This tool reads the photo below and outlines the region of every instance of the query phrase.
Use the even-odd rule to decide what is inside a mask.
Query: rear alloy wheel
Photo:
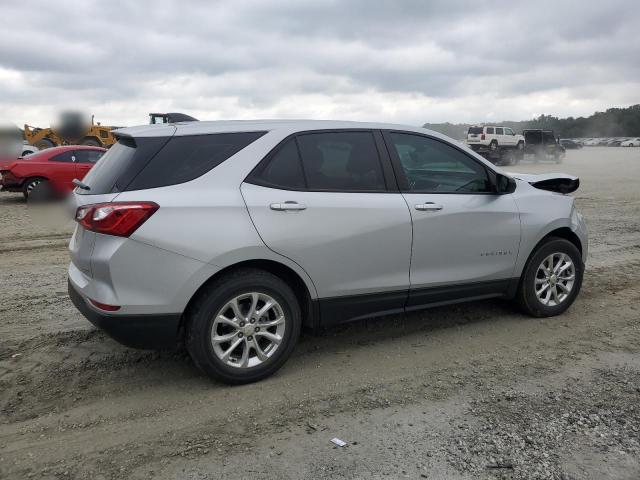
[[[186,313],[186,346],[195,363],[212,378],[230,384],[240,384],[258,381],[272,374],[282,366],[293,351],[301,330],[301,314],[297,299],[290,287],[280,278],[268,272],[255,269],[243,269],[223,276],[206,288],[193,303]]]
[[[285,316],[282,308],[277,301],[267,294],[256,292],[251,292],[234,297],[221,308],[214,318],[211,334],[211,340],[214,352],[219,360],[230,366],[240,368],[250,368],[261,364],[274,355],[282,342],[286,327]]]
[[[551,237],[548,241],[539,247],[529,260],[523,273],[516,299],[525,312],[536,317],[546,317],[561,314],[573,303],[581,287],[583,275],[583,265],[580,253],[572,243],[564,239]]]

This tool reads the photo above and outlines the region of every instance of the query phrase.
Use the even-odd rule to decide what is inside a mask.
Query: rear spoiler
[[[540,189],[565,194],[571,193],[577,190],[580,184],[579,178],[571,175],[559,173],[541,174],[537,175],[512,173],[511,176],[517,179],[528,182],[530,184],[534,187]]]

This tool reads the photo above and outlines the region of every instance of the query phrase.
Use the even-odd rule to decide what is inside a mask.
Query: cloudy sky
[[[412,124],[447,121],[457,122],[529,118],[543,113],[564,116],[588,115],[597,110],[640,103],[640,9],[635,1],[512,1],[508,2],[435,0],[249,1],[55,1],[4,1],[0,2],[0,117],[18,124],[49,125],[61,109],[78,109],[95,114],[104,124],[127,125],[146,123],[150,111],[182,111],[203,119],[260,118],[322,118],[389,121]]]

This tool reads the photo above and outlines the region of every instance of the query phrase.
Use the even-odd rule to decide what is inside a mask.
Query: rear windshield
[[[179,184],[195,179],[214,168],[265,134],[267,132],[242,132],[204,135],[169,137],[161,137],[121,138],[104,156],[82,181],[89,186],[90,191],[78,189],[78,194],[101,194],[144,189]]]
[[[468,134],[479,134],[483,133],[483,127],[470,127],[468,130]]]

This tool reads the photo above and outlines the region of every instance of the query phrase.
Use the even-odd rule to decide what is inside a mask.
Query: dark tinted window
[[[58,162],[62,162],[66,163],[73,162],[72,158],[74,153],[73,151],[67,151],[62,153],[61,153],[51,158],[49,161]]]
[[[104,152],[96,150],[78,150],[74,152],[76,158],[76,162],[83,163],[90,163],[94,164],[101,158]]]
[[[257,169],[250,176],[248,181],[266,186],[278,187],[286,189],[303,189],[305,185],[298,149],[295,139],[292,138],[282,145],[266,163],[261,163]]]
[[[265,134],[267,132],[243,132],[241,133],[227,133],[191,136],[184,136],[172,137],[159,153],[155,155],[152,159],[126,188],[126,190],[135,190],[159,187],[187,182],[199,177],[217,166]]]
[[[204,174],[247,146],[267,132],[243,132],[192,136],[122,138],[109,150],[82,181],[90,187],[90,191],[77,191],[83,194],[96,194],[111,193],[172,185],[190,181]]]
[[[552,144],[556,142],[556,140],[552,131],[544,131],[543,134],[543,139],[545,144]]]
[[[479,163],[475,161],[459,150],[444,142],[416,135],[400,133],[390,133],[391,139],[407,179],[409,190],[413,191],[443,193],[491,192],[491,187],[488,178],[486,169]]]
[[[499,135],[503,135],[504,133],[503,128],[496,128],[496,134]]]
[[[489,134],[494,134],[494,127],[487,127],[486,129],[486,133]]]
[[[297,137],[305,175],[310,190],[350,191],[382,191],[386,189],[382,168],[372,133],[368,132],[356,131],[352,132],[335,132],[304,134]]]
[[[82,182],[89,186],[90,190],[77,189],[77,194],[102,194],[119,192],[123,191],[132,180],[170,138],[164,137],[144,137],[135,139],[127,137],[121,137],[103,156],[84,178]]]
[[[541,144],[542,142],[542,132],[538,130],[532,130],[528,131],[524,131],[523,133],[525,138],[525,142],[528,144],[532,145],[537,144]]]
[[[468,133],[471,134],[482,134],[483,132],[483,127],[471,127],[468,129]]]

